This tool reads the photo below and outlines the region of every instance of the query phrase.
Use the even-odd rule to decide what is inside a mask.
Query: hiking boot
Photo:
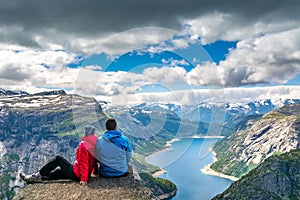
[[[23,173],[20,173],[20,178],[26,182],[27,184],[38,183],[42,182],[42,177],[40,176],[35,176],[34,174],[30,175],[27,175]]]

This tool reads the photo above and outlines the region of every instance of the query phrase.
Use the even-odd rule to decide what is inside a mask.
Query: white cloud
[[[298,36],[300,35],[300,28],[289,31],[270,34],[262,37],[247,41],[242,41],[237,44],[237,48],[231,52],[225,61],[221,62],[219,67],[224,70],[225,85],[229,85],[233,86],[237,85],[246,84],[266,82],[276,84],[283,84],[300,74],[300,56],[299,52],[300,46],[300,40]],[[235,69],[241,71],[240,77],[232,77],[230,71],[235,70]],[[231,81],[235,79],[235,83]]]
[[[264,83],[283,84],[296,77],[300,72],[300,40],[298,36],[300,35],[300,28],[282,32],[278,32],[238,42],[236,49],[232,49],[227,56],[226,60],[222,61],[217,65],[214,63],[205,63],[197,66],[187,74],[188,83],[195,85],[216,85],[228,87],[245,85],[250,84]]]
[[[2,50],[0,62],[0,71],[1,87],[8,89],[13,89],[24,90],[30,93],[40,91],[38,88],[43,88],[47,91],[47,88],[75,88],[69,92],[90,96],[100,95],[107,95],[109,96],[123,94],[133,94],[141,90],[141,86],[159,83],[171,86],[173,83],[184,82],[186,72],[184,68],[180,67],[174,67],[170,68],[166,67],[158,68],[154,67],[146,69],[142,74],[138,74],[130,72],[121,71],[115,72],[103,72],[101,66],[87,66],[84,68],[71,68],[63,66],[63,64],[76,61],[76,55],[61,51],[42,51],[44,52],[29,50],[18,51],[6,50]]]
[[[168,58],[167,61],[164,57],[162,60],[162,62],[163,64],[174,67],[177,66],[188,66],[189,64],[186,60],[182,59],[183,60],[175,60],[172,58]]]
[[[187,48],[190,44],[192,42],[191,39],[187,38],[179,38],[181,39],[176,39],[172,40],[172,42],[176,48]]]
[[[230,85],[234,79],[241,81],[257,82],[263,80],[277,81],[273,77],[288,77],[287,79],[279,79],[288,81],[289,76],[299,72],[299,50],[299,42],[297,37],[299,29],[292,31],[277,33],[252,40],[239,42],[236,50],[232,50],[226,60],[221,62],[219,66],[213,63],[207,63],[188,72],[182,67],[177,66],[171,67],[151,67],[144,70],[142,74],[121,71],[115,72],[102,72],[100,66],[88,66],[84,69],[74,69],[63,66],[67,63],[71,63],[76,61],[76,55],[65,51],[35,51],[28,49],[13,47],[1,50],[0,59],[0,71],[1,87],[9,89],[21,89],[30,92],[38,92],[47,88],[75,88],[71,92],[91,96],[95,96],[120,103],[149,102],[177,103],[181,104],[203,102],[251,101],[260,99],[273,98],[279,99],[292,98],[299,98],[300,86],[285,86],[254,88],[235,88],[196,90],[176,90],[171,86],[176,83],[198,85],[207,85],[219,82],[219,86],[223,83]],[[171,92],[159,93],[139,93],[143,85],[156,84],[165,85]],[[256,74],[257,79],[251,79],[250,75],[246,80],[244,75],[252,68],[252,74]],[[185,65],[181,61],[165,60],[166,63],[180,64]],[[291,65],[283,66],[278,65],[281,63],[286,63],[287,59]],[[277,71],[271,67],[277,65],[282,68]],[[231,66],[252,66],[237,68]],[[277,40],[277,45],[271,42]],[[241,65],[241,63],[248,63],[248,65]],[[292,37],[294,42],[289,41]]]
[[[18,48],[17,46],[12,46],[11,45],[12,49],[8,49],[8,48],[0,50],[0,73],[1,87],[8,88],[16,88],[26,90],[29,92],[27,88],[42,87],[70,87],[73,83],[75,79],[76,75],[77,69],[73,69],[65,67],[67,64],[76,62],[76,55],[74,54],[63,51],[35,51],[31,49]]]
[[[217,63],[207,62],[202,65],[198,65],[189,72],[187,74],[186,79],[188,84],[196,86],[202,86],[209,85],[218,86],[223,85],[223,77],[221,71],[220,73],[221,69],[215,64]]]
[[[134,94],[141,91],[142,87],[147,85],[158,84],[171,90],[178,84],[186,84],[185,82],[186,70],[182,67],[163,67],[159,68],[155,67],[150,67],[146,69],[140,74],[129,72],[122,71],[112,72],[92,71],[87,68],[79,69],[78,76],[75,82],[75,93],[83,94],[90,96],[105,95],[109,96],[120,95],[127,95]]]
[[[215,103],[224,103],[231,102],[242,103],[266,99],[270,99],[275,102],[279,100],[292,99],[299,99],[300,90],[300,86],[274,86],[272,87],[266,87],[244,88],[234,88],[212,89],[207,88],[207,89],[190,90],[178,91],[174,91],[159,93],[138,93],[127,95],[119,95],[108,98],[105,96],[97,96],[96,98],[99,100],[106,100],[111,102],[114,104],[130,105],[137,104],[145,102],[152,103],[172,103],[181,105],[188,104],[195,104],[204,102]]]
[[[218,40],[236,41],[258,37],[262,36],[262,35],[285,31],[300,27],[298,21],[288,20],[281,20],[283,21],[275,20],[271,21],[262,19],[255,21],[244,21],[239,18],[234,14],[215,12],[203,15],[194,19],[184,21],[184,23],[189,24],[191,29],[191,32],[201,38],[202,43],[205,44],[211,43]]]
[[[170,39],[178,32],[170,29],[155,27],[147,27],[143,28],[136,28],[132,29],[122,32],[113,32],[99,35],[89,36],[85,36],[65,35],[64,33],[60,33],[54,30],[47,32],[44,34],[38,34],[38,33],[34,36],[36,44],[45,49],[70,49],[74,52],[89,55],[97,53],[105,53],[112,56],[117,55],[123,54],[135,50],[142,49],[151,45],[161,45],[165,40]]]
[[[170,85],[174,84],[183,83],[185,82],[186,71],[183,67],[179,67],[178,66],[174,67],[164,67],[160,68],[154,67],[148,68],[143,71],[143,76],[146,77],[154,83],[162,83],[170,86]]]
[[[83,68],[78,72],[78,76],[74,82],[74,93],[90,96],[104,95],[107,96],[133,94],[141,89],[141,86],[146,85],[152,82],[146,77],[142,74],[138,74],[124,71],[112,72],[95,71],[88,69],[91,67],[86,67],[88,68]]]
[[[65,35],[52,28],[46,33],[38,32],[31,35],[35,44],[45,50],[38,50],[32,47],[25,47],[12,44],[0,44],[0,78],[2,86],[12,88],[16,87],[33,90],[38,87],[51,87],[72,88],[73,84],[78,85],[75,90],[82,94],[97,95],[125,95],[134,94],[141,90],[142,86],[157,83],[172,89],[174,84],[180,84],[200,86],[212,85],[232,87],[250,84],[263,83],[283,84],[300,74],[300,29],[295,21],[272,21],[267,23],[267,20],[242,22],[234,14],[214,13],[201,16],[193,20],[184,20],[191,26],[186,26],[182,34],[173,30],[160,28],[139,28],[115,34],[103,35]],[[74,52],[87,54],[103,52],[115,56],[135,50],[142,53],[144,51],[155,53],[165,50],[173,50],[177,48],[185,48],[192,43],[196,35],[200,36],[203,43],[208,43],[218,40],[239,40],[236,49],[232,49],[225,60],[218,64],[207,62],[197,66],[188,73],[182,66],[189,64],[184,60],[163,59],[162,61],[166,66],[160,68],[154,67],[147,68],[141,75],[129,72],[122,72],[104,73],[101,66],[87,66],[84,72],[79,69],[65,67],[66,65],[77,61],[77,56]],[[16,32],[23,30],[17,27],[12,27],[8,30],[0,26],[0,34],[6,34],[12,30]],[[81,73],[89,74],[79,81]],[[72,52],[65,51],[61,49],[72,49]],[[189,95],[182,94],[188,101]],[[197,58],[192,60],[196,62]],[[78,82],[82,85],[76,84]]]

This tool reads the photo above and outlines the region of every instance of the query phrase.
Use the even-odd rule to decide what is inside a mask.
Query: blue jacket
[[[96,159],[100,162],[99,173],[104,176],[109,177],[116,177],[124,175],[128,169],[128,163],[132,156],[132,148],[128,138],[123,135],[120,131],[116,130],[109,130],[100,137],[98,139],[96,147]]]

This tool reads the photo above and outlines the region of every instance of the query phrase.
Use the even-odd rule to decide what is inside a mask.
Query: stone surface
[[[117,200],[132,199],[151,200],[151,191],[142,184],[142,182],[134,180],[132,175],[129,175],[125,177],[115,178],[105,178],[101,177],[91,178],[88,186],[81,186],[79,183],[67,180],[50,181],[28,185],[13,198],[15,200],[55,200],[59,199],[66,200],[96,200],[100,199],[105,200]]]

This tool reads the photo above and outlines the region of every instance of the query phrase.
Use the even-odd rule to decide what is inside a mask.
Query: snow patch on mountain
[[[38,95],[29,95],[27,96],[0,96],[0,105],[1,107],[6,106],[6,107],[27,108],[42,107],[40,106],[55,105],[64,104],[67,102],[63,101],[61,95],[44,95],[46,96]]]
[[[0,161],[6,153],[6,149],[2,142],[0,142]]]

